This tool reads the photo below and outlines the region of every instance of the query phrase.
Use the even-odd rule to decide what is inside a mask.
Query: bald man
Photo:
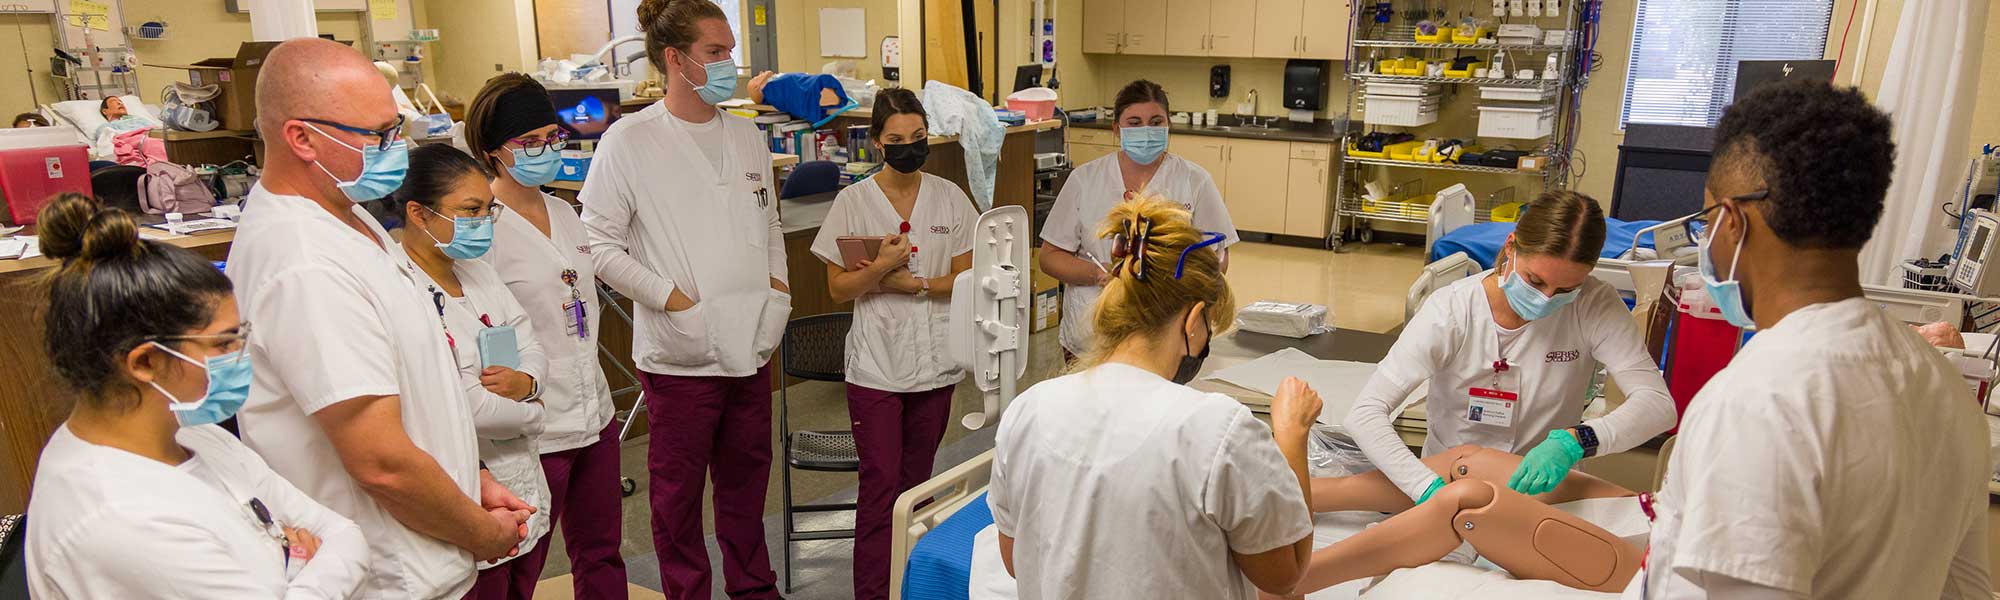
[[[363,56],[345,46],[313,38],[285,42],[270,53],[257,81],[258,127],[267,149],[263,178],[251,192],[227,263],[241,312],[259,328],[247,350],[256,370],[250,397],[239,417],[243,440],[299,489],[360,524],[374,552],[358,598],[460,598],[474,582],[474,561],[507,556],[524,534],[530,508],[480,469],[469,402],[459,387],[450,346],[430,293],[417,287],[407,255],[356,202],[376,199],[400,186],[408,148],[398,137],[399,117],[387,83]]]

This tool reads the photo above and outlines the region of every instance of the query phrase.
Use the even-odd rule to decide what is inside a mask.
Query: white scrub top
[[[568,202],[543,194],[552,236],[544,236],[536,227],[514,211],[502,211],[495,228],[494,244],[483,260],[491,264],[533,325],[534,335],[548,362],[546,377],[538,375],[546,412],[537,446],[544,455],[595,444],[615,413],[607,381],[598,359],[599,323],[604,309],[600,302],[590,249],[582,221]],[[572,302],[582,302],[586,326],[578,333],[566,308]],[[564,271],[574,272],[573,282],[565,282]]]
[[[1627,590],[1627,598],[1709,598],[1689,578],[1705,575],[1728,577],[1813,598],[1840,599],[1912,598],[1989,599],[1987,479],[1990,473],[1987,424],[1958,370],[1907,326],[1883,314],[1871,301],[1856,298],[1801,308],[1753,338],[1691,401],[1653,508],[1656,513],[1646,567]]]
[[[1040,234],[1041,239],[1073,253],[1087,252],[1108,269],[1112,264],[1111,240],[1095,236],[1113,206],[1124,199],[1125,186],[1119,170],[1118,154],[1114,153],[1088,162],[1073,171],[1062,188]],[[1196,164],[1168,152],[1160,159],[1164,162],[1146,186],[1144,195],[1156,195],[1177,203],[1192,213],[1193,224],[1202,231],[1223,233],[1228,239],[1213,248],[1220,250],[1241,240],[1210,174]],[[1091,310],[1103,287],[1067,285],[1063,295],[1063,316],[1059,324],[1061,345],[1073,354],[1082,355],[1089,350],[1094,324],[1090,321]]]
[[[425,273],[419,269],[420,284],[435,303],[442,301],[442,329],[449,334],[461,386],[470,402],[479,443],[479,457],[498,482],[537,510],[529,519],[527,536],[517,545],[520,554],[491,563],[479,563],[478,568],[485,569],[527,554],[550,528],[549,515],[551,493],[542,468],[537,439],[544,429],[545,409],[542,403],[517,401],[488,392],[480,383],[483,364],[476,337],[487,325],[514,327],[521,371],[540,381],[548,371],[547,362],[536,336],[536,329],[490,265],[478,260],[453,260],[453,271],[461,283],[462,297],[450,297]]]
[[[965,374],[948,353],[950,298],[945,295],[926,297],[889,291],[863,295],[854,302],[854,321],[846,340],[846,382],[885,392],[921,392],[955,385]],[[947,180],[924,172],[911,217],[910,240],[917,250],[917,270],[912,274],[935,282],[951,275],[952,258],[972,251],[974,225],[979,215],[964,192]],[[810,250],[829,265],[845,265],[836,240],[844,236],[896,236],[903,221],[875,181],[869,178],[839,192]]]
[[[273,194],[259,185],[252,189],[226,264],[244,320],[254,323],[258,334],[249,340],[248,351],[255,368],[249,399],[239,415],[243,441],[300,490],[359,524],[375,553],[360,598],[459,598],[470,588],[475,574],[471,553],[404,527],[353,480],[312,414],[332,405],[361,396],[398,396],[406,436],[429,455],[467,498],[478,501],[478,452],[470,406],[460,386],[454,357],[439,326],[434,306],[419,286],[420,272],[374,219],[358,205],[350,208],[385,244],[379,246],[306,198]]]
[[[1044,382],[1027,389],[1006,410],[998,429],[988,497],[997,530],[1015,539],[1013,556],[1021,599],[1088,598],[1186,598],[1250,600],[1257,597],[1255,588],[1236,565],[1230,553],[1254,554],[1293,544],[1313,534],[1310,515],[1295,476],[1275,444],[1271,430],[1240,403],[1224,395],[1198,392],[1131,365],[1112,363]]]
[[[30,595],[40,599],[151,598],[346,598],[361,584],[369,560],[369,545],[353,522],[321,505],[270,470],[259,456],[217,426],[186,427],[176,432],[176,441],[194,456],[179,466],[81,440],[65,425],[57,429],[41,455],[30,502],[26,560]],[[284,548],[248,507],[251,499],[260,500],[276,525],[303,528],[322,540],[322,547],[289,582]]]
[[[1677,413],[1661,375],[1615,288],[1594,278],[1587,279],[1573,302],[1512,332],[1502,329],[1495,321],[1482,284],[1489,272],[1452,283],[1432,295],[1413,317],[1356,400],[1344,426],[1373,463],[1411,498],[1418,498],[1437,476],[1411,453],[1392,427],[1389,414],[1419,385],[1430,382],[1425,402],[1429,425],[1423,452],[1426,456],[1466,444],[1523,454],[1545,440],[1548,432],[1584,423],[1598,434],[1600,456],[1630,449],[1673,427]],[[1492,387],[1495,361],[1506,358],[1519,399],[1508,427],[1470,421],[1471,387]],[[1627,397],[1625,404],[1601,418],[1583,421],[1591,381],[1601,363]]]
[[[717,169],[698,147],[690,130],[707,124],[690,124],[671,115],[661,102],[620,119],[604,134],[581,195],[583,218],[598,276],[635,302],[634,361],[642,371],[665,375],[742,377],[753,374],[765,364],[781,338],[791,311],[791,295],[771,288],[769,279],[788,282],[785,247],[773,189],[767,138],[750,120],[722,111],[717,114],[731,144]],[[697,303],[692,309],[673,313],[663,311],[672,292],[678,290]]]

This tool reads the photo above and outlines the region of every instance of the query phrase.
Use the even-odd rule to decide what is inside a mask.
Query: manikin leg
[[[1314,513],[1356,510],[1393,513],[1410,509],[1414,502],[1379,471],[1354,476],[1312,479]],[[1504,486],[1522,460],[1520,456],[1488,448],[1465,445],[1422,459],[1426,466],[1447,480],[1474,479]],[[1581,472],[1571,472],[1555,489],[1533,497],[1549,505],[1589,498],[1633,496],[1632,491]]]

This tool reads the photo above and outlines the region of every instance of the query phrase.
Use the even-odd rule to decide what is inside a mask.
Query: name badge
[[[1519,397],[1517,393],[1494,388],[1472,387],[1469,391],[1468,412],[1466,416],[1467,421],[1476,424],[1507,428],[1512,426],[1512,417],[1519,404]]]

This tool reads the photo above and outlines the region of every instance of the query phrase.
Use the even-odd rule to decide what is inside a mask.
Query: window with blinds
[[[1709,127],[1716,124],[1725,108],[1732,103],[1738,60],[1815,60],[1824,57],[1832,12],[1832,0],[1638,0],[1620,124],[1637,123]]]

